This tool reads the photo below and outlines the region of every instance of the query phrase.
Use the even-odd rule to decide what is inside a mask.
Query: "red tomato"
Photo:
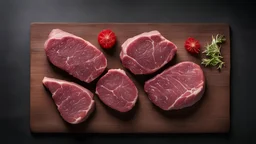
[[[115,45],[116,41],[116,36],[114,32],[109,29],[105,29],[101,31],[98,36],[98,41],[101,47],[105,49],[107,49],[111,48]]]
[[[200,45],[199,41],[191,37],[189,37],[185,42],[184,46],[188,52],[192,53],[193,54],[198,54],[200,51]]]

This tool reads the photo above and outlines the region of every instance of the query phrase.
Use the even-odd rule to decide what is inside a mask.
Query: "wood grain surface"
[[[79,23],[31,23],[30,74],[30,127],[32,132],[53,133],[75,133],[79,132],[92,133],[224,133],[229,131],[230,127],[230,34],[229,25],[225,24],[202,24],[198,23],[188,24],[174,23],[176,24],[160,23],[106,23],[91,23],[87,24]],[[81,37],[89,41],[97,47],[106,55],[108,62],[107,69],[114,68],[119,68],[124,69],[129,77],[133,80],[139,91],[139,97],[135,107],[130,112],[123,114],[117,112],[107,107],[100,101],[95,93],[95,86],[98,79],[89,84],[80,81],[67,74],[67,73],[55,67],[48,61],[44,51],[44,43],[47,38],[49,33],[54,28],[58,28]],[[199,64],[204,55],[196,56],[190,55],[184,48],[184,42],[186,38],[191,36],[199,40],[202,46],[211,42],[211,35],[224,34],[228,40],[222,46],[222,55],[224,56],[225,66],[220,73],[215,67],[209,68],[201,65],[205,75],[206,81],[206,90],[202,99],[191,107],[180,110],[166,112],[159,109],[151,103],[143,89],[144,82],[166,68],[182,61],[189,60]],[[141,33],[153,30],[157,30],[165,37],[176,44],[178,48],[175,58],[163,68],[153,74],[144,76],[135,76],[122,66],[119,57],[122,43],[128,38]],[[71,125],[65,122],[61,117],[51,97],[51,94],[43,87],[42,80],[44,76],[62,79],[75,82],[90,90],[95,94],[96,108],[88,120],[78,125]],[[106,28],[110,28],[116,33],[117,39],[117,44],[112,50],[102,50],[97,42],[97,36],[100,31]]]

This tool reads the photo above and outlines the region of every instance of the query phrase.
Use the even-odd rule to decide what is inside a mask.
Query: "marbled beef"
[[[52,93],[52,98],[54,101],[60,114],[65,121],[72,124],[77,124],[82,122],[86,120],[94,110],[95,106],[95,102],[93,99],[94,94],[85,88],[75,83],[62,80],[53,78],[44,77],[43,81],[42,81],[44,86]]]
[[[74,35],[67,32],[65,32],[59,29],[54,29],[50,32],[49,36],[44,45],[46,54],[51,63],[57,67],[67,72],[71,75],[84,82],[89,83],[94,80],[101,75],[107,66],[107,60],[103,53],[93,45],[89,42],[85,40],[80,37]]]
[[[149,74],[153,73],[158,70],[170,61],[171,61],[174,56],[176,53],[177,49],[176,45],[162,36],[159,31],[153,30],[155,31],[145,32],[140,34],[126,40],[122,45],[122,49],[120,54],[120,58],[122,62],[123,66],[130,70],[132,73],[137,75],[140,74]]]
[[[204,92],[205,86],[205,81],[203,72],[199,65],[195,64],[196,63],[185,61],[187,62],[181,62],[165,70],[161,73],[157,75],[153,78],[145,82],[144,89],[147,94],[149,99],[157,106],[164,110],[180,109],[191,106],[201,99]]]
[[[120,112],[125,112],[129,111],[134,107],[138,97],[138,91],[135,85],[131,79],[127,76],[124,70],[118,69],[110,69],[105,75],[101,77],[97,83],[96,89],[96,93],[99,97],[101,101],[111,108],[116,110]]]

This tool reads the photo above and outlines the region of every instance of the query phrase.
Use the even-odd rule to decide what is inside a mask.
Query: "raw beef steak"
[[[148,96],[151,101],[157,106],[164,110],[180,109],[191,106],[201,99],[204,92],[205,86],[205,81],[203,72],[199,65],[192,62],[181,62],[165,70],[153,78],[145,82],[144,89]]]
[[[89,42],[79,37],[69,33],[63,31],[59,29],[53,29],[50,33],[44,45],[46,54],[51,63],[56,66],[72,75],[82,81],[89,83],[95,79],[99,76],[100,76],[107,66],[107,60],[103,53],[94,46]]]
[[[76,84],[75,83],[57,79],[53,78],[44,77],[43,81],[42,81],[45,87],[52,93],[52,97],[60,113],[60,114],[65,121],[72,124],[77,124],[82,122],[86,120],[94,110],[95,106],[95,102],[93,99],[94,94],[90,92],[90,91],[83,87]]]
[[[146,32],[143,33],[128,39],[122,44],[122,49],[120,54],[120,58],[122,62],[123,66],[130,70],[132,73],[137,75],[140,74],[149,74],[153,73],[162,67],[170,61],[171,61],[174,56],[176,53],[177,49],[176,45],[165,38],[157,31],[155,29],[154,31]]]
[[[125,71],[124,71],[120,69],[110,69],[105,75],[101,77],[97,83],[96,88],[96,93],[99,97],[101,101],[111,108],[116,110],[120,112],[126,112],[132,109],[134,106],[137,100],[138,96],[138,91],[135,85],[130,78],[126,75]]]

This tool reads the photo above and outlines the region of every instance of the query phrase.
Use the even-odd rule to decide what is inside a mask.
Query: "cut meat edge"
[[[97,75],[93,75],[96,73],[94,73],[95,71],[92,71],[91,73],[85,81],[89,83],[91,82],[101,75],[104,70],[106,69],[107,65],[107,60],[108,59],[104,58],[104,64],[101,65],[104,65],[98,68],[94,67],[96,71],[99,71],[99,73],[101,74]],[[105,57],[103,53],[101,53],[101,54],[95,57],[94,56],[91,60],[90,58],[90,61],[94,60],[93,61],[97,60],[95,59],[100,59],[101,57]]]
[[[44,77],[42,81],[45,85],[46,82],[56,82],[61,85],[63,84],[67,84],[68,83],[73,85],[85,92],[92,98],[93,98],[93,94],[89,91],[83,87],[73,82],[67,82],[67,81],[54,78]]]
[[[48,36],[48,39],[46,40],[44,44],[44,48],[47,48],[47,46],[50,40],[60,40],[64,38],[65,37],[76,38],[83,41],[84,42],[89,45],[95,48],[96,50],[97,48],[97,51],[101,52],[101,51],[88,41],[87,41],[84,39],[80,37],[70,33],[57,28],[54,29],[53,28]]]
[[[93,99],[92,101],[88,107],[87,111],[86,109],[85,112],[85,117],[84,118],[80,117],[76,118],[74,122],[69,122],[72,124],[77,124],[79,122],[80,123],[86,120],[91,114],[94,110],[95,106],[95,102]]]
[[[125,60],[126,57],[128,61],[129,60],[137,64],[137,66],[141,68],[140,69],[139,71],[141,72],[136,72],[136,71],[130,68],[128,69],[134,73],[139,74],[143,73],[144,70],[145,73],[149,73],[147,72],[150,71],[150,70],[142,66],[133,58],[128,55],[124,55],[126,56],[123,56],[123,60],[122,61],[123,65],[125,65],[125,63],[123,63]],[[136,69],[137,68],[133,68],[135,69],[137,70],[139,68]]]
[[[156,30],[151,30],[153,31],[145,32],[141,33],[132,37],[127,39],[122,45],[121,48],[122,46],[122,51],[123,49],[126,55],[127,48],[128,46],[129,45],[135,40],[142,37],[150,37],[156,35],[158,35],[162,37],[163,38],[164,38],[160,33],[160,32]]]
[[[199,88],[195,88],[197,89],[193,91],[193,88],[189,90],[188,90],[181,95],[180,96],[180,97],[176,99],[172,105],[165,110],[176,109],[180,109],[186,107],[192,106],[194,104],[200,99],[201,99],[201,98],[203,94],[205,89],[204,82],[201,83],[197,86],[195,86]],[[182,100],[180,99],[185,98],[185,103],[187,99],[192,98],[194,97],[194,99],[192,103],[187,104],[183,105],[180,107],[175,107],[179,100]],[[189,91],[192,93],[189,95],[184,97],[183,95],[188,92]]]
[[[137,101],[138,97],[138,94],[133,101],[128,101],[128,100],[123,98],[123,96],[121,96],[121,100],[122,99],[125,101],[127,101],[126,105],[123,107],[126,107],[127,105],[134,106]],[[107,104],[109,103],[105,103],[105,104],[113,109],[116,109],[116,107],[112,107],[114,106]],[[106,90],[111,91],[113,90],[109,90],[105,87],[101,85],[100,87],[105,89]],[[97,89],[96,91],[97,96],[98,94]],[[127,111],[123,111],[121,112],[125,112]]]

